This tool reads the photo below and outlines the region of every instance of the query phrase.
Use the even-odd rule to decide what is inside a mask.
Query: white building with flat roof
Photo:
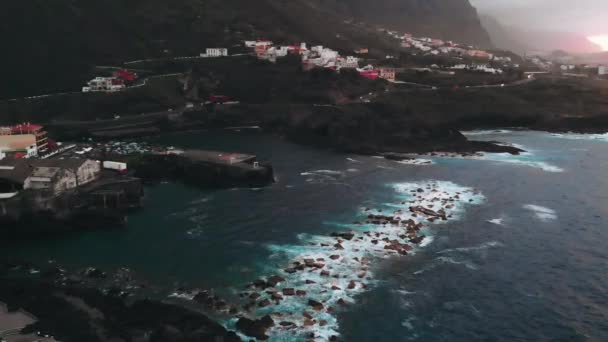
[[[201,57],[213,58],[220,57],[224,57],[228,56],[228,52],[227,48],[207,48],[205,53],[201,54]]]

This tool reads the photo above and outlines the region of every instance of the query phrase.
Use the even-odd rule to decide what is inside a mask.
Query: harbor
[[[273,167],[268,163],[258,161],[256,155],[195,149],[182,149],[140,142],[118,142],[114,141],[77,143],[60,143],[47,140],[43,127],[38,125],[23,124],[19,129],[8,128],[3,130],[6,134],[0,136],[0,146],[4,146],[0,161],[0,235],[16,236],[102,227],[120,227],[126,224],[130,212],[144,207],[144,185],[167,181],[174,181],[202,188],[250,187],[266,186],[274,182]]]

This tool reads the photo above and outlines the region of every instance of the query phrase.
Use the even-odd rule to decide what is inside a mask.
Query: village
[[[190,183],[196,186],[220,185],[235,186],[239,184],[254,185],[271,183],[274,179],[272,168],[269,164],[259,162],[255,155],[197,150],[183,150],[172,147],[150,146],[144,143],[108,141],[102,142],[62,143],[51,140],[42,125],[26,123],[12,126],[0,127],[0,220],[3,224],[0,233],[31,233],[28,228],[10,229],[15,224],[40,220],[68,222],[77,218],[87,217],[108,220],[116,224],[123,224],[129,209],[142,207],[143,182],[164,179],[171,179]],[[42,225],[51,232],[51,225]]]

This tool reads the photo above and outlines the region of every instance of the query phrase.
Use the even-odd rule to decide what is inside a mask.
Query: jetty
[[[248,154],[201,150],[186,150],[171,149],[162,151],[154,151],[123,155],[109,154],[104,157],[125,162],[135,170],[135,176],[148,181],[167,179],[180,181],[195,186],[209,188],[217,188],[241,186],[248,187],[265,186],[274,183],[274,172],[272,166],[268,163],[258,161],[257,156]]]

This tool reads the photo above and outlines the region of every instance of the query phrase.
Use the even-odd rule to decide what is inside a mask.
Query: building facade
[[[212,58],[219,57],[223,57],[228,56],[228,52],[227,48],[207,48],[205,53],[200,55],[203,57],[208,57]]]
[[[396,77],[396,72],[394,68],[380,68],[380,72],[379,77],[386,80],[393,82],[395,81]]]
[[[23,154],[27,157],[36,157],[39,153],[44,155],[48,150],[48,144],[47,133],[42,125],[36,125],[27,123],[13,126],[0,127],[0,150],[2,150],[6,153],[14,152]]]
[[[24,189],[30,189],[50,192],[55,195],[90,183],[98,179],[101,173],[101,163],[97,161],[88,159],[49,159],[36,161],[35,166],[24,184]]]
[[[116,92],[124,90],[126,87],[123,80],[115,77],[97,77],[92,80],[88,82],[86,86],[82,88],[82,92]]]

